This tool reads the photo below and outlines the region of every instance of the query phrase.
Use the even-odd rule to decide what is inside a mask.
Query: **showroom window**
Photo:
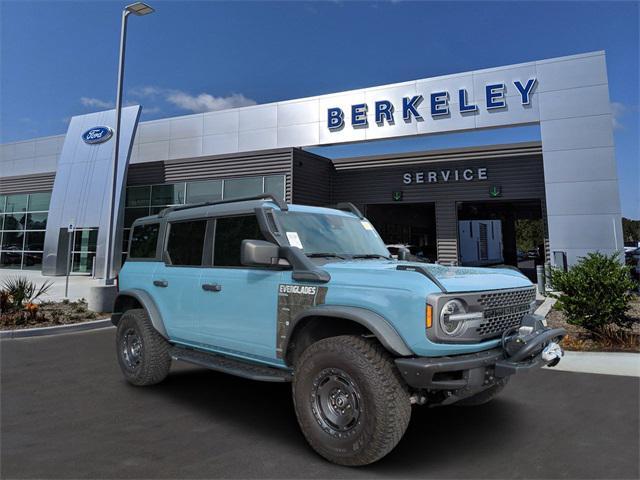
[[[24,194],[0,195],[0,268],[27,269],[41,270],[45,234],[50,200],[51,192],[37,192]]]
[[[123,240],[122,250],[123,254],[123,261],[125,260],[131,226],[135,220],[142,217],[159,213],[162,209],[172,206],[217,201],[255,195],[262,193],[271,193],[280,198],[285,199],[285,175],[271,175],[225,179],[185,182],[166,184],[127,187],[125,203]]]

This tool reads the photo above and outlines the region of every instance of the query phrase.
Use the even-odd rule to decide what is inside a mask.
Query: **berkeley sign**
[[[506,108],[507,106],[505,95],[506,86],[503,82],[485,85],[486,110],[492,110]],[[448,117],[451,113],[450,104],[450,92],[443,90],[429,94],[430,103],[429,113],[434,118]],[[424,101],[424,96],[419,94],[414,96],[402,98],[402,117],[405,122],[411,122],[414,118],[418,121],[423,121],[422,109],[418,109]],[[396,106],[386,99],[374,102],[373,108],[375,124],[382,127],[386,121],[390,126],[396,122],[394,117]],[[369,126],[368,121],[369,105],[365,103],[359,103],[350,106],[350,123],[353,128],[365,128]],[[342,129],[345,125],[345,113],[341,107],[332,107],[327,109],[327,127],[333,131]],[[530,105],[531,95],[537,82],[536,78],[530,78],[525,83],[518,80],[513,82],[520,95],[520,101],[522,105]],[[459,89],[456,93],[458,102],[457,107],[460,114],[468,114],[478,111],[478,105],[468,101],[468,95],[466,89]]]

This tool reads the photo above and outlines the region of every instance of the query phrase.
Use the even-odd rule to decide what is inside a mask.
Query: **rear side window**
[[[134,228],[132,233],[129,257],[132,258],[156,258],[156,250],[159,228],[159,224],[155,223],[153,224],[149,224],[139,225]]]
[[[191,266],[200,266],[203,262],[203,256],[206,227],[206,220],[191,221],[171,223],[169,229],[169,233],[167,247],[167,251],[170,257],[172,265]]]
[[[214,266],[219,267],[225,266],[232,267],[237,267],[242,266],[240,261],[241,247],[241,243],[243,239],[261,240],[265,240],[255,216],[241,216],[237,217],[229,217],[217,219],[216,224],[214,250]]]

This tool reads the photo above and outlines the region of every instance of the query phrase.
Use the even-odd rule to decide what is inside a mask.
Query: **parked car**
[[[349,466],[367,465],[383,457],[395,447],[408,426],[413,405],[479,405],[488,402],[505,388],[511,375],[558,362],[563,353],[557,343],[566,331],[548,328],[543,318],[533,315],[535,288],[524,276],[513,270],[448,267],[392,259],[372,224],[350,203],[334,209],[285,204],[270,196],[171,208],[133,222],[127,259],[119,275],[119,290],[111,321],[117,326],[116,345],[118,362],[127,381],[138,386],[160,383],[168,374],[173,359],[254,380],[292,383],[293,404],[301,430],[312,448],[330,461]],[[425,452],[434,440],[425,429]],[[256,397],[256,409],[269,409]]]
[[[625,264],[631,267],[631,274],[634,279],[640,281],[640,247],[633,248],[625,247]]]

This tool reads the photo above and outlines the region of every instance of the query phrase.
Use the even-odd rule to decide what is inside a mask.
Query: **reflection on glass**
[[[125,228],[129,228],[136,219],[150,215],[148,206],[143,208],[125,208],[124,225]]]
[[[183,204],[184,200],[185,183],[177,183],[179,184],[163,185],[156,185],[152,186],[151,195],[151,204],[155,206],[158,205]]]
[[[81,252],[79,253],[74,253],[72,259],[72,272],[77,273],[91,273],[93,265],[93,260],[95,257],[95,253],[91,252]]]
[[[27,230],[45,230],[46,228],[47,220],[48,216],[48,212],[41,213],[29,213],[27,216]]]
[[[134,187],[127,187],[125,207],[133,207],[148,206],[150,203],[151,186],[138,186]]]
[[[186,203],[190,204],[204,202],[214,202],[222,199],[222,180],[211,180],[213,181],[199,182],[195,182],[187,184],[187,192]]]
[[[23,213],[13,213],[4,215],[5,219],[4,220],[4,230],[24,230],[24,224],[26,215]]]
[[[47,211],[49,208],[50,200],[51,196],[51,192],[45,192],[41,193],[34,193],[29,195],[28,206],[28,211]]]
[[[2,241],[1,246],[2,250],[23,250],[24,232],[14,232],[4,231],[2,237]]]
[[[4,195],[0,195],[0,214],[5,212],[6,196]]]
[[[274,195],[278,198],[284,199],[285,195],[285,176],[281,175],[271,176],[265,177],[264,186],[264,193],[270,193]]]
[[[0,268],[20,268],[22,259],[22,252],[8,251],[10,252],[4,252],[0,253]]]
[[[25,252],[23,259],[23,269],[40,270],[42,266],[42,260],[43,254],[35,252]]]
[[[28,195],[24,194],[20,194],[18,195],[8,195],[6,199],[6,212],[10,213],[17,212],[23,212],[27,210],[27,205]]]
[[[97,243],[98,229],[86,229],[78,230],[74,231],[74,240],[73,251],[90,251],[95,252]]]
[[[225,180],[224,185],[224,198],[225,200],[238,198],[257,195],[263,193],[263,177],[251,177],[247,178],[242,178]]]
[[[26,234],[25,246],[25,250],[38,251],[42,251],[44,246],[45,232],[40,232],[28,231]]]

